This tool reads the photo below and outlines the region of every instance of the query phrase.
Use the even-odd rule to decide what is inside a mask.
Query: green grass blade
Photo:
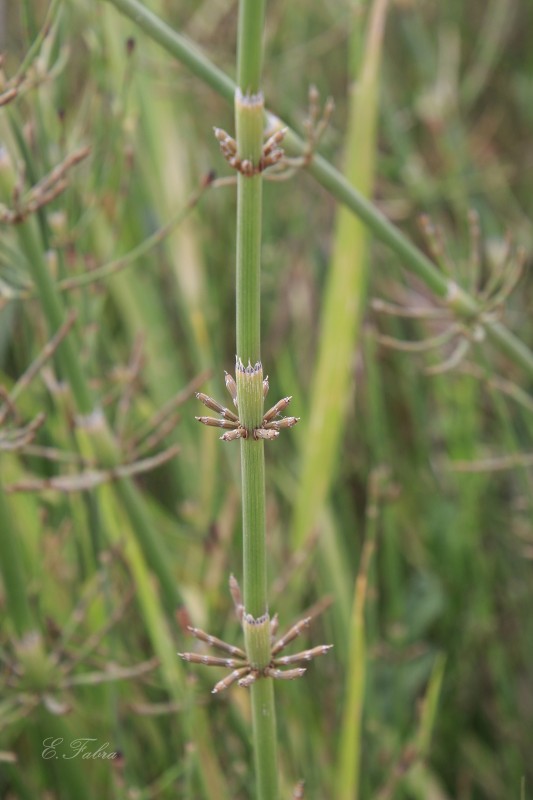
[[[31,630],[33,625],[32,617],[27,594],[27,585],[21,549],[21,539],[15,527],[13,514],[3,490],[0,485],[0,565],[7,602],[7,612],[13,621],[17,633],[21,635]]]
[[[347,410],[346,405],[366,288],[367,237],[364,226],[344,207],[338,210],[335,237],[321,324],[320,345],[311,394],[308,432],[302,456],[302,472],[295,504],[293,538],[296,545],[301,545],[312,530],[328,491],[333,475]],[[387,3],[379,2],[374,4],[364,59],[352,98],[346,144],[346,176],[363,195],[369,195],[372,190],[376,141],[376,127],[381,46]]]

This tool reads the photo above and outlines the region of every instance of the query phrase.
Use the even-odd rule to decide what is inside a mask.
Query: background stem
[[[11,617],[17,634],[21,636],[32,629],[33,621],[27,594],[27,581],[23,562],[22,541],[20,534],[15,525],[14,518],[3,490],[0,486],[0,528],[2,532],[0,536],[0,564],[6,599],[7,611]]]

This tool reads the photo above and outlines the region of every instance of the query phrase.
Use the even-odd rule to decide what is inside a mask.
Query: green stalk
[[[358,800],[360,788],[363,725],[368,652],[367,645],[367,625],[365,619],[365,612],[369,590],[371,567],[375,549],[378,519],[378,508],[381,476],[377,470],[370,474],[369,487],[369,496],[366,514],[365,538],[354,593],[349,632],[349,669],[345,683],[336,775],[336,800]]]
[[[27,581],[23,561],[22,542],[14,520],[14,516],[2,487],[0,485],[0,567],[5,590],[7,609],[7,617],[13,620],[17,634],[21,637],[26,633],[33,629],[34,625],[27,593]]]
[[[251,688],[252,708],[254,731],[256,781],[258,789],[257,797],[261,800],[278,800],[279,794],[277,768],[277,739],[273,679],[269,678],[256,682]]]
[[[214,66],[192,41],[186,37],[177,33],[155,14],[147,8],[138,0],[111,0],[113,5],[136,24],[148,35],[181,62],[193,73],[229,102],[233,103],[236,86],[235,82],[221,70]]]
[[[237,204],[236,307],[237,335],[236,333],[237,353],[245,365],[249,361],[253,364],[260,360],[260,267],[261,245],[262,195],[262,175],[258,174],[250,177],[238,173]],[[256,165],[261,157],[263,137],[263,102],[261,94],[243,95],[237,90],[235,101],[235,115],[238,155],[241,160],[247,160]]]
[[[263,374],[260,362],[260,283],[262,204],[262,177],[260,172],[248,176],[239,171],[237,197],[236,297],[236,342],[238,358],[236,376],[240,421],[250,434],[241,443],[242,505],[243,523],[243,583],[245,614],[243,622],[247,655],[250,663],[257,669],[263,669],[270,661],[270,625],[267,596],[265,485],[264,442],[253,438],[252,431],[261,426],[263,411]],[[241,0],[239,7],[238,44],[238,87],[235,93],[235,120],[238,159],[257,167],[262,156],[264,107],[260,86],[264,8],[262,0]],[[262,678],[251,686],[254,751],[258,800],[278,800],[277,745],[273,682],[271,678]]]
[[[260,361],[260,264],[262,201],[262,179],[260,174],[250,177],[238,173],[236,271],[236,347],[243,369],[238,366],[236,374],[240,419],[249,432],[260,426],[263,412],[263,376],[261,367],[247,369],[246,364],[258,365]],[[267,612],[266,578],[264,443],[249,436],[241,445],[242,502],[243,506],[243,582],[245,609],[254,617],[260,617]],[[244,96],[237,90],[235,105],[238,156],[256,165],[261,157],[263,121],[263,103],[261,94]]]
[[[262,204],[262,175],[247,176],[238,172],[236,270],[236,344],[238,359],[236,377],[241,424],[250,432],[261,425],[263,410],[263,376],[260,364],[260,283]],[[264,444],[249,435],[241,444],[243,522],[244,592],[245,609],[254,617],[259,617],[267,613],[266,578]],[[239,74],[244,86],[249,87],[252,94],[246,94],[237,88],[235,100],[235,119],[238,157],[257,165],[261,157],[263,138],[263,99],[258,90],[258,51],[261,44],[262,13],[259,26],[255,17],[262,11],[258,3],[241,2],[239,14],[239,42],[247,41],[245,52],[238,54]],[[255,50],[248,41],[254,35]],[[256,15],[252,13],[250,6],[256,5]]]
[[[237,55],[237,77],[240,90],[243,95],[253,95],[259,92],[260,86],[263,47],[262,46],[262,37],[264,22],[265,0],[242,0],[239,4],[238,38]]]
[[[64,304],[57,291],[45,261],[34,218],[29,218],[19,226],[18,230],[22,246],[28,261],[28,265],[47,319],[51,333],[55,333],[65,321],[66,311]],[[64,374],[68,379],[78,413],[82,415],[90,415],[94,410],[94,406],[90,391],[82,371],[80,360],[71,336],[66,336],[58,347],[58,355]]]
[[[268,611],[267,600],[266,537],[265,488],[264,443],[250,437],[241,443],[242,514],[243,520],[243,581],[244,603],[246,611],[255,618],[261,617]],[[249,377],[247,374],[244,378],[259,384],[262,393],[262,370]],[[238,374],[237,386],[243,383]],[[240,405],[243,392],[238,396]]]
[[[308,169],[318,182],[360,219],[376,237],[387,245],[401,260],[404,268],[418,277],[440,298],[450,298],[450,306],[459,316],[474,317],[478,311],[476,302],[468,293],[453,287],[451,281],[397,228],[370,202],[363,197],[325,158],[315,155]],[[148,35],[163,46],[168,52],[184,64],[198,77],[229,102],[233,101],[235,85],[222,71],[215,66],[185,37],[177,33],[143,6],[138,0],[107,0],[136,23]],[[485,320],[484,326],[489,339],[514,362],[525,370],[528,375],[533,376],[533,352],[501,323],[494,320]],[[304,154],[305,143],[294,131],[288,130],[284,143],[288,152],[297,155]],[[278,120],[280,127],[286,124]]]
[[[309,432],[302,452],[302,470],[294,507],[293,535],[295,546],[301,546],[315,525],[330,486],[344,429],[347,410],[345,398],[349,396],[349,388],[352,377],[351,357],[357,346],[361,321],[366,303],[368,229],[341,205],[337,213],[331,262],[328,274],[320,324],[321,331],[309,407]],[[346,138],[345,170],[347,178],[365,198],[372,194],[376,145],[377,120],[379,105],[379,81],[382,45],[387,9],[387,0],[373,0],[365,30],[366,43],[361,61],[352,77],[353,83]],[[354,38],[359,41],[359,31],[355,28]]]

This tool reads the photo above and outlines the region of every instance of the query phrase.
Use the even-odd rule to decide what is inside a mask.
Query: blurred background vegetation
[[[198,388],[227,403],[222,372],[233,370],[235,193],[231,185],[201,189],[207,175],[230,176],[211,129],[215,125],[233,131],[232,109],[105,2],[8,0],[3,6],[3,89],[19,74],[19,96],[0,110],[2,204],[11,209],[71,154],[89,146],[90,154],[59,177],[69,184],[22,222],[3,216],[0,250],[0,365],[3,399],[0,605],[0,794],[9,798],[248,798],[254,794],[247,693],[235,686],[215,699],[209,692],[221,673],[181,664],[175,652],[193,648],[184,627],[190,622],[238,644],[239,632],[227,586],[229,574],[241,575],[239,449],[196,423]],[[309,407],[338,205],[305,171],[289,181],[265,183],[263,260],[263,361],[273,399],[293,394],[291,409],[301,423],[266,449],[271,608],[287,627],[318,601],[333,601],[310,630],[307,646],[334,641],[333,654],[312,664],[303,680],[276,687],[284,795],[303,776],[308,800],[335,798],[346,693],[366,662],[362,733],[352,744],[361,757],[360,798],[498,799],[527,797],[531,792],[533,605],[532,379],[485,343],[475,344],[453,370],[429,375],[454,353],[449,344],[421,353],[397,351],[386,340],[421,341],[444,332],[449,322],[383,315],[372,298],[426,311],[438,306],[431,294],[377,240],[368,243],[364,320],[352,341],[347,395],[334,398],[347,412],[312,530],[296,533],[294,510],[309,442]],[[532,252],[533,7],[528,2],[397,2],[389,6],[383,49],[373,197],[383,212],[427,252],[431,251],[417,221],[425,213],[438,225],[462,284],[484,287],[504,257],[507,236]],[[289,4],[272,0],[267,4],[264,85],[268,105],[301,132],[311,83],[337,104],[320,152],[342,169],[350,102],[350,76],[361,59],[368,3]],[[37,293],[27,224],[65,307],[76,311],[75,327],[67,333],[92,394],[102,405],[125,470],[163,451],[170,459],[135,478],[117,478],[116,459],[98,459],[76,431],[76,414],[64,368],[44,357],[29,386],[21,378],[55,333]],[[233,77],[237,3],[232,0],[150,0],[147,6],[199,45],[212,61]],[[70,741],[86,737],[121,756],[113,760],[43,759],[43,739]],[[175,583],[174,597],[147,557],[124,499],[131,489]],[[504,322],[530,346],[532,283],[526,273],[506,304]],[[354,656],[348,633],[361,619],[351,610],[357,575],[367,581],[364,610],[366,649]],[[96,270],[130,253],[155,233],[152,245],[102,280]],[[480,263],[472,252],[470,209],[480,215]],[[364,542],[375,544],[374,557],[361,564]],[[312,436],[327,443],[328,418]],[[93,475],[107,482],[91,490]]]

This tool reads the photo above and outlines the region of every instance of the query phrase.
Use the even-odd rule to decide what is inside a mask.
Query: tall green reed
[[[236,326],[236,345],[238,360],[236,382],[241,423],[249,432],[260,427],[263,414],[263,375],[260,366],[260,283],[261,261],[262,187],[263,178],[260,172],[249,176],[238,171],[237,182]],[[242,488],[244,623],[246,650],[249,661],[259,668],[265,668],[270,660],[270,622],[268,613],[267,582],[264,441],[250,435],[241,441],[241,466]],[[264,14],[264,2],[241,0],[239,7],[237,69],[238,86],[235,96],[235,121],[238,158],[259,165],[263,144],[263,100],[260,87]],[[265,678],[254,683],[250,688],[253,718],[254,750],[258,798],[262,800],[278,798],[278,773],[273,678]],[[245,367],[247,363],[254,365],[251,370]]]
[[[241,439],[241,462],[244,604],[234,578],[230,584],[244,632],[245,652],[225,643],[217,642],[201,631],[193,630],[195,636],[236,656],[225,665],[238,668],[214,688],[215,693],[237,680],[240,686],[250,686],[257,790],[258,800],[275,800],[279,795],[277,741],[273,678],[288,679],[299,677],[306,671],[301,667],[282,671],[281,667],[305,662],[328,651],[329,647],[321,647],[284,659],[275,656],[310,623],[308,619],[302,621],[273,645],[274,620],[270,620],[267,591],[266,515],[264,441],[276,438],[282,429],[294,425],[298,419],[279,416],[292,398],[283,398],[264,414],[264,398],[268,391],[268,379],[264,378],[261,360],[261,243],[263,170],[283,159],[283,152],[278,146],[285,132],[277,131],[263,144],[264,118],[264,101],[260,86],[264,5],[250,0],[242,0],[239,7],[237,67],[238,85],[235,91],[235,117],[236,141],[220,129],[214,129],[223,153],[237,174],[236,317],[236,378],[226,375],[226,385],[238,410],[238,416],[207,396],[199,393],[198,398],[209,408],[218,412],[222,418],[198,417],[201,423],[230,429],[221,438],[226,440]],[[181,656],[189,661],[221,666],[221,660],[209,656],[203,660],[191,652]]]
[[[294,425],[298,419],[279,416],[292,398],[283,398],[264,414],[264,399],[268,391],[268,379],[264,378],[261,360],[261,245],[263,170],[284,158],[278,146],[285,133],[276,130],[264,145],[263,140],[265,114],[263,97],[260,86],[264,6],[260,3],[243,0],[239,6],[237,67],[238,85],[235,91],[235,116],[236,142],[221,129],[214,129],[223,153],[237,174],[236,315],[236,378],[226,375],[226,384],[238,409],[238,416],[205,395],[197,395],[206,406],[220,413],[222,420],[206,417],[198,418],[202,423],[231,429],[221,439],[241,439],[241,463],[244,601],[241,607],[240,591],[234,579],[230,584],[244,632],[245,652],[224,643],[222,648],[240,657],[226,666],[238,666],[237,670],[215,686],[214,692],[226,687],[238,679],[240,686],[250,686],[257,793],[259,800],[274,800],[279,797],[277,738],[273,680],[300,677],[306,670],[300,667],[283,671],[280,667],[304,662],[329,650],[325,647],[287,658],[277,656],[310,622],[306,619],[273,644],[274,621],[270,619],[267,591],[266,511],[264,441],[276,438],[282,429]],[[195,635],[209,643],[209,637],[196,630]],[[182,654],[189,661],[199,660],[194,654]],[[217,664],[217,659],[209,658],[204,663]]]

